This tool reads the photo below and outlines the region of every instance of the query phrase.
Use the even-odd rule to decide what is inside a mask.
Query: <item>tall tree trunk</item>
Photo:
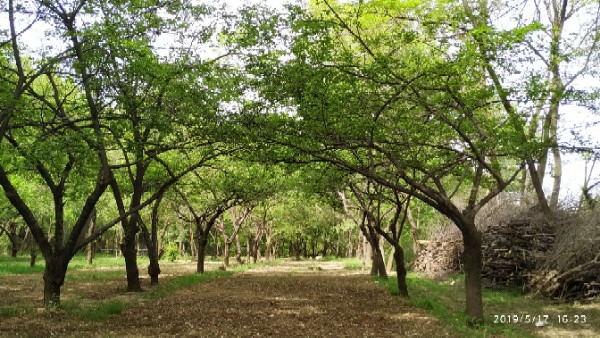
[[[253,255],[252,260],[253,258],[253,263],[260,261],[261,257],[261,247],[262,237],[262,233],[259,232],[256,236],[253,241],[253,247],[252,251]]]
[[[242,255],[241,245],[240,241],[239,234],[236,234],[235,237],[235,248],[236,260],[238,264],[243,264]]]
[[[392,247],[389,254],[386,264],[387,272],[390,273],[393,271],[393,263],[395,260],[395,249],[396,248]]]
[[[59,257],[46,258],[46,264],[43,277],[44,283],[44,307],[48,308],[52,307],[56,307],[60,305],[61,288],[64,283],[64,281],[67,269],[68,260],[65,261],[64,256],[57,256]]]
[[[36,263],[37,253],[34,245],[32,245],[30,252],[30,267],[34,267]]]
[[[151,232],[148,232],[146,225],[142,223],[141,225],[142,235],[147,249],[149,261],[149,265],[147,269],[147,272],[150,278],[150,284],[153,286],[159,284],[159,276],[161,272],[159,261],[159,256],[157,238],[157,228],[156,226],[158,221],[152,220]]]
[[[409,226],[413,241],[413,252],[415,256],[416,257],[419,253],[421,249],[419,243],[419,228],[418,217],[416,221],[412,214],[411,209],[409,206],[406,210],[406,214],[408,221]],[[419,211],[417,211],[417,218],[419,215]]]
[[[149,265],[147,270],[148,274],[150,277],[151,284],[152,286],[160,284],[159,283],[159,276],[161,272],[158,255],[158,251],[155,246],[152,249],[148,248]]]
[[[190,246],[191,256],[192,260],[196,258],[197,254],[197,250],[196,243],[193,226],[191,224],[189,230],[190,242]]]
[[[123,241],[121,244],[121,250],[126,264],[127,286],[127,291],[132,292],[138,292],[142,291],[139,276],[139,271],[137,261],[136,236],[138,229],[136,224],[129,224],[123,229],[124,231]],[[133,219],[132,222],[136,222]]]
[[[206,248],[207,246],[209,233],[208,232],[204,233],[198,231],[196,232],[198,256],[197,257],[197,270],[196,268],[197,273],[204,273],[205,269],[204,262],[205,264]]]
[[[371,275],[376,276],[378,276],[384,279],[388,278],[384,260],[382,253],[378,246],[377,247],[371,246],[372,252],[372,262]]]
[[[159,249],[158,231],[159,223],[159,209],[164,195],[160,194],[154,203],[151,215],[151,225],[150,234],[146,232],[144,236],[146,240],[146,244],[148,251],[149,262],[148,271],[147,271],[150,277],[152,286],[159,284],[159,276],[161,272],[159,261],[160,256]],[[145,225],[143,223],[143,229],[147,229]]]
[[[95,241],[93,241],[88,244],[87,257],[87,261],[88,265],[92,265],[94,257],[95,251]],[[94,210],[90,216],[91,217],[91,221],[88,230],[88,235],[91,235],[95,230],[96,221],[97,217],[96,210],[94,207]]]
[[[249,263],[253,258],[254,254],[253,249],[254,246],[253,245],[251,236],[248,236],[246,240],[246,259]]]
[[[231,244],[230,242],[226,240],[224,244],[224,253],[223,255],[224,259],[223,259],[225,268],[226,267],[229,267],[230,249]]]
[[[482,281],[481,277],[482,265],[482,240],[480,232],[476,229],[473,218],[469,224],[464,224],[460,227],[465,230],[462,231],[464,249],[462,257],[464,266],[465,280],[466,304],[466,314],[476,323],[483,323],[484,319],[483,313],[482,292]]]
[[[271,251],[273,250],[272,243],[272,235],[271,237],[268,233],[266,236],[266,248],[265,252],[267,260],[267,261],[271,261],[273,260],[274,252]]]
[[[552,152],[554,160],[554,167],[552,176],[553,178],[553,187],[550,198],[549,202],[550,206],[553,210],[557,210],[559,203],[559,198],[561,185],[562,173],[562,160],[558,146],[552,146]]]
[[[409,297],[407,285],[406,281],[407,271],[405,266],[404,253],[403,248],[399,245],[395,245],[393,252],[394,252],[393,256],[396,267],[397,279],[397,284],[400,296],[407,298]]]

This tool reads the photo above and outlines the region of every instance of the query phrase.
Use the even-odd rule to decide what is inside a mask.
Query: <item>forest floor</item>
[[[288,261],[276,266],[264,266],[225,278],[219,278],[184,288],[159,298],[151,298],[123,292],[122,268],[113,272],[114,278],[108,278],[105,270],[95,282],[87,278],[68,280],[63,288],[63,303],[80,306],[87,302],[106,302],[111,299],[123,299],[127,305],[116,309],[117,314],[98,321],[91,321],[64,310],[49,311],[39,308],[19,313],[19,304],[25,302],[41,305],[42,283],[40,274],[0,276],[0,303],[7,309],[15,309],[12,315],[0,317],[0,337],[13,337],[73,336],[82,337],[146,337],[169,336],[224,337],[256,337],[260,336],[283,337],[410,337],[437,337],[452,336],[449,330],[422,310],[410,306],[400,298],[391,296],[388,290],[364,273],[346,270],[341,262],[304,261],[300,262]],[[161,282],[176,275],[193,272],[193,265],[163,264]]]

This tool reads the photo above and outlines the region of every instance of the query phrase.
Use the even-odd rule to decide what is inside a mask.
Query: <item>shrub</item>
[[[166,259],[167,259],[171,262],[175,261],[179,256],[179,251],[177,245],[174,243],[169,243],[169,244],[166,250],[165,255]]]

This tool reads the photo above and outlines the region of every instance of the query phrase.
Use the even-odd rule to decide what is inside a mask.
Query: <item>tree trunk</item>
[[[205,252],[208,240],[207,236],[209,235],[207,233],[206,235],[202,235],[197,237],[198,238],[197,251],[197,273],[204,273]]]
[[[94,257],[95,245],[95,241],[93,241],[88,244],[87,261],[87,265],[92,265]],[[88,230],[88,235],[92,235],[95,230],[96,220],[97,215],[95,207],[94,210],[90,216],[91,217],[91,221]]]
[[[50,259],[46,259],[46,265],[43,276],[44,284],[44,307],[47,308],[56,307],[60,305],[61,288],[64,283],[67,267],[67,263],[65,263],[61,257],[54,257]]]
[[[254,255],[253,248],[253,243],[251,243],[251,236],[248,236],[246,240],[246,258],[249,263],[252,258],[253,260]],[[255,263],[255,259],[253,262]]]
[[[148,255],[150,262],[149,261],[148,272],[149,277],[150,275],[151,284],[152,286],[160,284],[159,283],[159,276],[161,272],[157,251],[154,247],[151,251],[150,247],[148,250]]]
[[[409,297],[407,285],[406,281],[407,271],[405,266],[404,255],[404,251],[400,245],[395,245],[394,250],[393,258],[396,266],[397,280],[397,284],[400,296],[407,298]]]
[[[225,267],[229,267],[230,249],[231,243],[227,241],[225,241],[224,246],[224,255],[223,253],[224,261],[224,265]]]
[[[419,224],[418,222],[419,212],[417,209],[417,220],[414,219],[411,211],[410,207],[406,209],[406,213],[410,230],[412,236],[413,242],[413,250],[415,257],[419,254],[421,248],[418,242],[419,240]]]
[[[253,258],[253,263],[260,261],[261,257],[261,243],[262,235],[259,234],[259,236],[256,236],[253,243],[253,255],[252,260]]]
[[[190,227],[190,245],[192,260],[196,258],[197,256],[197,250],[196,241],[194,237],[194,232],[193,227]]]
[[[473,323],[484,323],[482,296],[482,285],[481,281],[482,259],[482,241],[480,232],[476,229],[473,221],[471,224],[465,224],[462,234],[463,238],[464,250],[462,257],[464,266],[465,280],[466,304],[466,314]]]
[[[267,234],[266,237],[266,248],[265,252],[267,260],[268,261],[272,261],[273,259],[274,254],[272,244],[272,238],[271,236]]]
[[[386,264],[387,272],[390,273],[393,271],[393,263],[395,260],[395,249],[393,246],[392,249],[390,251]]]
[[[34,267],[36,263],[36,259],[37,255],[36,250],[34,246],[32,246],[30,252],[30,267]]]
[[[239,234],[236,234],[235,237],[235,250],[236,260],[238,264],[243,264],[242,255],[241,245],[239,237]]]
[[[388,278],[386,270],[385,265],[384,259],[381,251],[378,246],[372,246],[374,245],[371,246],[372,252],[372,260],[371,275],[376,276],[378,276],[384,279]]]
[[[132,292],[138,292],[142,291],[139,276],[139,270],[137,264],[137,260],[136,237],[137,228],[132,223],[126,228],[124,229],[125,233],[123,239],[123,243],[121,243],[121,250],[126,264],[127,286],[127,291]]]
[[[549,201],[550,207],[554,210],[558,209],[560,190],[561,186],[562,170],[562,161],[560,151],[557,146],[552,146],[552,152],[554,160],[554,167],[552,176],[553,178],[553,188],[551,194],[551,196]]]
[[[149,232],[145,224],[141,224],[142,235],[146,245],[149,261],[149,265],[147,269],[147,272],[150,278],[151,286],[158,285],[159,281],[159,276],[161,272],[159,261],[158,243],[157,232],[157,222],[153,220],[151,228],[151,232]]]

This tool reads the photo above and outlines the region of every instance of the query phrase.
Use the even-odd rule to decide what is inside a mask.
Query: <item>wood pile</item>
[[[554,233],[548,224],[544,222],[533,222],[528,219],[516,219],[505,224],[499,224],[488,227],[482,236],[482,251],[483,257],[482,280],[486,286],[513,286],[526,284],[530,275],[536,270],[543,261],[546,254],[553,246],[555,239]]]
[[[582,211],[558,221],[556,243],[547,256],[544,265],[531,277],[527,286],[530,291],[559,301],[590,301],[600,297],[600,225],[600,209],[594,210]]]
[[[420,272],[426,275],[433,276],[441,276],[447,274],[456,272],[461,270],[461,266],[460,255],[462,251],[462,241],[458,240],[452,241],[419,241],[419,244],[423,246],[423,247],[416,258],[413,267],[414,271]]]
[[[561,301],[590,301],[596,299],[600,296],[600,257],[585,263],[563,272],[559,272],[555,270],[547,271],[540,271],[531,278],[529,285],[532,292]]]

